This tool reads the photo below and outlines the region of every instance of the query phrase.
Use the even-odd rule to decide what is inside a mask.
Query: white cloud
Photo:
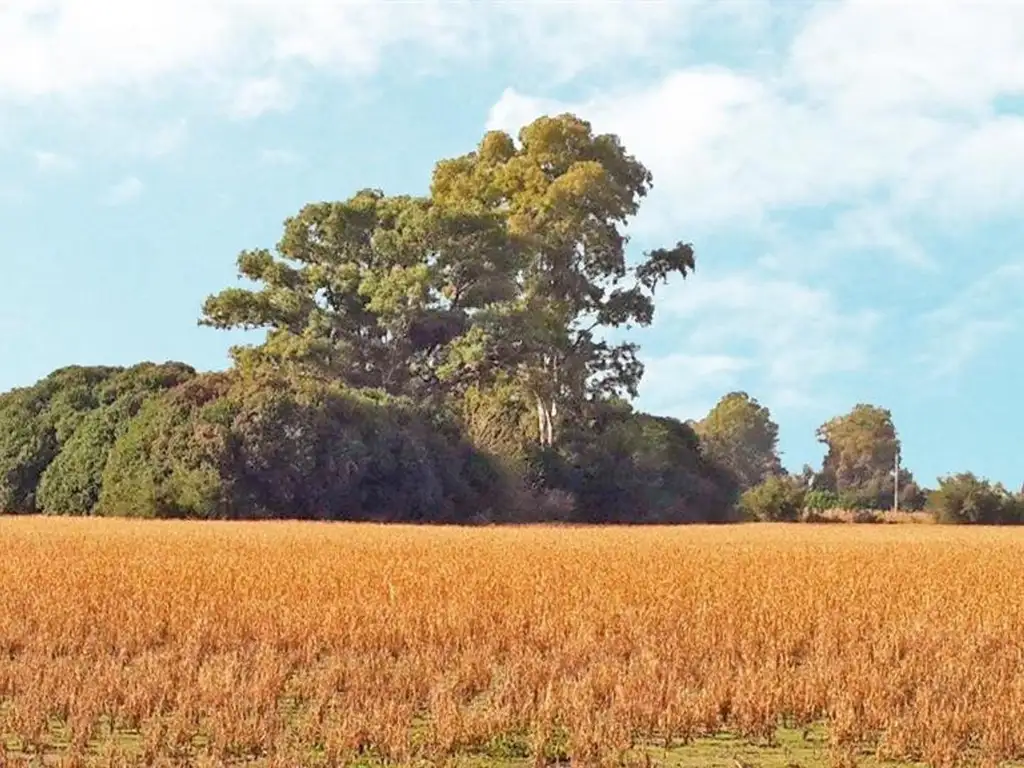
[[[217,5],[198,1],[137,3],[130,0],[59,0],[52,2],[37,0],[8,0],[0,10],[0,49],[5,52],[0,61],[0,92],[22,97],[71,93],[108,84],[140,86],[158,76],[182,67],[201,67],[222,56],[229,39],[222,12],[218,12]]]
[[[869,310],[847,311],[827,286],[839,261],[881,256],[903,269],[941,272],[970,262],[967,254],[927,250],[923,240],[1018,216],[1024,202],[1024,114],[1000,114],[998,101],[1024,95],[1024,4],[943,0],[928,5],[870,0],[809,4],[763,67],[690,66],[675,69],[637,87],[610,89],[580,101],[561,102],[509,87],[491,110],[488,126],[514,131],[541,113],[572,111],[589,118],[597,130],[613,132],[654,172],[654,190],[632,228],[633,234],[663,241],[683,236],[701,243],[712,233],[743,233],[757,239],[767,251],[760,266],[774,273],[719,273],[710,281],[696,275],[680,296],[679,310],[660,324],[665,337],[674,336],[684,357],[723,354],[752,364],[735,375],[745,381],[763,377],[774,405],[806,403],[823,377],[864,367],[880,315]],[[1018,293],[976,290],[919,326],[916,342],[953,370],[986,342],[1024,323]],[[862,273],[861,294],[871,301],[874,263]],[[700,261],[717,256],[698,247]],[[805,286],[812,273],[819,288]]]
[[[822,207],[889,192],[922,174],[922,159],[939,157],[961,131],[927,116],[893,114],[868,121],[802,100],[789,100],[771,83],[719,68],[699,68],[677,72],[643,91],[608,95],[580,104],[562,104],[532,99],[509,89],[492,111],[489,125],[513,130],[543,112],[572,111],[589,117],[597,129],[619,134],[627,146],[653,170],[655,190],[637,226],[642,230],[672,226],[758,226],[774,212],[795,207]]]
[[[497,3],[460,0],[425,0],[409,3],[350,0],[342,3],[319,0],[146,0],[7,0],[0,8],[0,98],[73,97],[126,89],[147,96],[170,85],[201,86],[234,101],[263,103],[268,83],[296,69],[323,69],[345,77],[372,74],[384,59],[419,52],[436,61],[462,61],[487,55],[516,60],[551,79],[570,77],[598,66],[618,66],[625,57],[654,60],[687,32],[689,20],[714,3],[625,3],[585,0],[569,3]]]
[[[835,217],[832,228],[826,232],[816,247],[822,251],[843,253],[860,252],[882,252],[903,264],[933,271],[937,266],[935,259],[905,231],[895,222],[893,213],[884,206],[866,204],[840,213]]]
[[[970,223],[1004,215],[1017,215],[1024,202],[1024,117],[991,115],[956,133],[945,147],[940,148],[919,163],[912,173],[894,185],[895,202],[902,207],[955,223]]]
[[[142,181],[134,176],[128,176],[111,186],[102,197],[102,201],[105,205],[114,206],[124,205],[140,197],[144,189],[144,185]]]
[[[938,309],[926,314],[921,320],[932,342],[918,360],[933,378],[956,376],[985,349],[1006,336],[1019,331],[1024,323],[1024,306],[1020,298],[1024,293],[1024,262],[1013,262],[1002,265],[958,290],[950,301]]]
[[[716,400],[726,389],[738,387],[757,391],[773,408],[828,407],[819,394],[824,380],[834,374],[858,371],[866,366],[880,315],[872,310],[844,311],[829,291],[784,278],[747,270],[715,276],[695,275],[683,283],[673,284],[661,297],[655,326],[673,338],[677,353],[649,359],[642,395],[647,408],[655,404],[666,412],[693,414],[694,403],[704,406]],[[676,376],[664,372],[675,368]]]
[[[1024,201],[1024,117],[994,115],[992,104],[996,97],[1024,93],[1024,4],[944,1],[931,4],[924,15],[917,4],[850,0],[815,6],[774,68],[755,72],[703,66],[678,70],[643,88],[602,94],[580,103],[553,102],[509,89],[491,111],[490,126],[513,130],[542,112],[569,110],[588,116],[599,130],[615,132],[655,173],[655,191],[638,226],[757,226],[774,213],[789,208],[843,205],[869,198],[879,198],[889,210],[857,223],[858,236],[886,244],[911,261],[926,262],[905,231],[905,218],[941,211],[944,216],[980,218],[1018,209]]]
[[[656,60],[667,53],[667,46],[680,41],[699,12],[708,10],[700,3],[652,2],[640,3],[598,2],[494,3],[491,25],[483,18],[478,23],[493,39],[502,36],[504,40],[492,42],[495,48],[512,45],[511,52],[525,53],[557,81],[568,80],[588,70],[630,59]]]
[[[33,156],[37,170],[46,173],[66,172],[76,169],[76,162],[71,158],[62,154],[50,151],[34,151]]]
[[[241,85],[231,101],[228,110],[229,114],[236,119],[251,119],[270,112],[285,111],[291,108],[295,101],[294,94],[282,80],[276,77],[266,77],[250,80]]]
[[[749,361],[738,357],[722,354],[699,354],[674,353],[663,356],[645,359],[645,371],[640,390],[640,397],[644,408],[652,412],[675,417],[684,420],[691,418],[701,419],[723,393],[735,387],[740,379],[740,375],[752,367]]]
[[[929,4],[927,14],[915,3],[880,0],[852,0],[819,5],[795,40],[791,52],[791,72],[795,82],[820,99],[826,96],[840,110],[865,116],[887,112],[929,112],[939,115],[984,115],[995,95],[1020,89],[1024,81],[1024,6],[1019,3],[963,0],[940,0]]]

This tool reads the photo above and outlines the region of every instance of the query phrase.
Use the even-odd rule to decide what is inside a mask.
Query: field
[[[875,765],[886,759],[944,764],[963,761],[995,763],[1024,757],[1024,535],[1012,529],[968,530],[931,526],[800,525],[629,529],[532,528],[424,529],[343,524],[122,522],[91,519],[0,518],[0,760],[67,764],[221,764],[251,760],[267,765],[414,763],[508,766],[559,762],[700,765]]]

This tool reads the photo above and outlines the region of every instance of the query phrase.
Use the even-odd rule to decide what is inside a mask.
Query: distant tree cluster
[[[993,484],[968,472],[940,478],[936,490],[921,489],[908,469],[897,464],[901,449],[890,411],[872,405],[858,404],[848,413],[831,419],[819,428],[816,434],[827,450],[819,472],[808,466],[797,476],[782,469],[777,450],[778,429],[767,409],[743,392],[726,395],[696,427],[704,443],[703,449],[738,480],[742,492],[738,506],[746,519],[771,521],[824,520],[829,512],[853,513],[853,522],[876,522],[880,514],[896,508],[908,512],[928,512],[939,522],[959,524],[1024,524],[1024,494],[1014,494],[999,484]]]
[[[625,226],[651,188],[652,174],[611,135],[594,133],[589,123],[567,114],[537,119],[513,136],[493,130],[468,154],[437,163],[427,196],[391,196],[369,188],[344,201],[311,203],[287,220],[276,248],[242,251],[236,265],[247,286],[228,288],[205,300],[199,323],[221,329],[263,329],[262,342],[233,348],[230,371],[202,374],[181,363],[60,369],[38,383],[0,396],[0,509],[14,513],[130,515],[148,517],[355,519],[448,522],[544,520],[633,523],[804,519],[809,511],[838,507],[887,509],[898,484],[906,508],[921,509],[928,499],[906,470],[893,474],[898,442],[889,412],[862,404],[818,430],[828,450],[821,471],[789,476],[777,455],[778,429],[766,408],[744,393],[729,393],[699,424],[639,413],[630,406],[644,372],[635,343],[608,341],[608,332],[652,323],[656,289],[672,277],[684,278],[696,267],[693,246],[682,241],[627,260]],[[970,476],[945,479],[929,501],[940,519],[958,522],[1007,522],[1019,516],[1019,498]]]

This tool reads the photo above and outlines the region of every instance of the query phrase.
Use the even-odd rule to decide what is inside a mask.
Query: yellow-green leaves
[[[485,134],[475,151],[437,163],[428,197],[388,196],[376,189],[364,189],[345,201],[311,203],[287,220],[275,255],[266,250],[245,251],[238,259],[240,275],[258,283],[255,289],[230,288],[206,301],[202,323],[222,328],[267,328],[268,336],[259,353],[244,355],[248,361],[295,366],[357,386],[379,387],[396,394],[426,397],[473,385],[486,386],[502,376],[525,387],[535,401],[546,442],[554,441],[560,420],[594,398],[635,393],[642,371],[634,343],[610,344],[602,337],[604,329],[649,324],[654,316],[653,291],[657,284],[693,269],[693,249],[685,243],[652,252],[638,261],[627,259],[624,227],[650,189],[651,173],[612,136],[595,134],[587,121],[568,114],[537,119],[519,131],[518,142],[500,130]]]
[[[560,417],[594,397],[635,392],[642,370],[632,344],[610,345],[599,337],[603,328],[650,324],[655,310],[651,296],[656,285],[674,274],[685,276],[693,267],[693,248],[681,243],[671,250],[659,250],[632,266],[627,258],[623,228],[651,187],[651,175],[613,136],[595,135],[590,124],[570,114],[536,119],[520,131],[518,145],[506,133],[490,132],[473,153],[437,164],[431,189],[434,202],[449,208],[500,215],[518,255],[518,296],[506,303],[508,313],[482,337],[496,355],[507,362],[507,373],[523,380],[536,396],[540,419],[549,435],[556,433]]]
[[[778,439],[778,426],[772,419],[769,409],[744,392],[732,392],[722,397],[696,428],[707,456],[730,471],[744,491],[758,485],[767,478],[781,473],[781,464],[777,449]]]

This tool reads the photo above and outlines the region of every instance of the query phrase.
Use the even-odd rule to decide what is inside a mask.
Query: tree
[[[438,206],[424,198],[384,196],[379,190],[363,190],[345,202],[309,204],[287,221],[275,255],[265,249],[242,251],[237,260],[239,275],[257,283],[256,289],[229,288],[205,300],[200,323],[219,328],[268,329],[262,345],[233,348],[235,361],[243,367],[266,364],[364,388],[378,388],[395,395],[425,395],[438,387],[436,372],[452,342],[471,328],[473,312],[514,295],[515,255],[499,216]]]
[[[882,509],[891,507],[894,494],[894,472],[896,456],[900,448],[890,410],[867,404],[858,404],[847,414],[831,419],[817,430],[817,439],[828,447],[818,485],[827,490],[836,491],[845,504],[855,506]],[[908,470],[901,468],[899,480],[901,489],[914,495],[913,478]]]
[[[41,477],[89,412],[99,405],[99,390],[104,383],[119,372],[118,368],[70,366],[56,371],[32,386],[17,389],[0,397],[0,511],[17,513],[33,513],[38,511],[38,488]]]
[[[586,420],[566,424],[560,452],[541,446],[534,456],[544,477],[541,485],[545,488],[569,493],[575,501],[572,520],[585,523],[676,523],[732,521],[738,494],[735,480],[729,472],[706,457],[700,449],[698,437],[690,427],[676,419],[635,412],[629,404],[618,399],[594,404],[588,411]]]
[[[637,211],[653,180],[649,171],[623,148],[617,136],[594,133],[589,123],[569,114],[537,119],[520,130],[518,146],[506,132],[489,131],[474,152],[437,164],[430,191],[435,204],[459,211],[501,216],[520,256],[516,296],[482,312],[474,334],[465,340],[459,363],[473,367],[495,362],[513,375],[534,400],[541,444],[553,446],[566,413],[579,415],[587,402],[624,394],[635,396],[643,370],[633,343],[612,344],[600,336],[605,329],[649,324],[654,316],[653,290],[672,274],[687,275],[694,267],[693,248],[684,243],[646,253],[636,265],[628,266],[625,253],[627,239],[620,229]]]
[[[390,393],[425,397],[504,381],[522,389],[534,401],[540,443],[553,446],[564,412],[580,413],[587,402],[625,393],[634,396],[643,371],[633,343],[612,344],[599,336],[602,330],[652,322],[654,288],[673,274],[687,275],[695,266],[690,244],[654,250],[630,267],[626,262],[624,226],[650,188],[652,174],[611,135],[595,135],[588,123],[568,114],[538,119],[519,132],[519,147],[505,132],[488,132],[474,152],[436,164],[429,198],[391,197],[367,189],[345,202],[309,205],[287,222],[275,256],[266,250],[244,251],[238,258],[239,275],[257,281],[259,289],[230,288],[205,301],[201,323],[221,328],[267,328],[264,344],[234,351],[239,364],[268,363],[293,366],[357,387],[378,387]]]
[[[740,508],[748,519],[769,522],[793,522],[798,520],[804,508],[807,490],[798,477],[776,474],[769,476],[762,482],[744,492],[740,498]]]
[[[86,414],[41,476],[36,500],[38,509],[46,514],[85,515],[92,513],[99,499],[104,469],[111,449],[118,438],[126,431],[132,420],[147,400],[194,377],[195,369],[181,363],[170,362],[165,364],[142,363],[117,373],[100,385],[96,394],[97,407]]]
[[[1023,522],[1024,512],[1018,499],[1000,484],[993,484],[987,480],[979,478],[971,472],[940,477],[938,488],[929,495],[928,507],[938,522],[956,524],[1015,524]]]
[[[744,392],[733,392],[724,396],[695,428],[705,451],[713,460],[731,471],[744,491],[756,486],[770,476],[780,474],[782,469],[777,447],[778,441],[778,425],[772,420],[769,409]]]

